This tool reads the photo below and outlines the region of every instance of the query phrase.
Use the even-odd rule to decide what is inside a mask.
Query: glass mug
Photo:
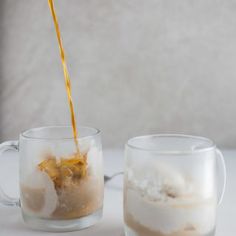
[[[24,221],[29,227],[40,230],[57,232],[78,230],[95,224],[102,216],[104,187],[103,161],[100,131],[96,129],[88,127],[80,127],[79,132],[80,138],[78,139],[81,156],[76,151],[75,141],[72,137],[72,128],[68,126],[55,126],[30,129],[24,132],[20,136],[19,141],[11,141],[0,144],[0,154],[11,149],[19,151],[20,161],[20,172],[19,176],[20,182],[20,199],[13,199],[9,197],[0,189],[0,202],[9,206],[20,206],[21,208]]]
[[[201,137],[182,135],[151,135],[136,137],[129,140],[126,146],[125,157],[124,194],[124,217],[126,236],[215,236],[216,216],[217,205],[222,201],[225,188],[226,180],[226,170],[223,156],[211,140]]]

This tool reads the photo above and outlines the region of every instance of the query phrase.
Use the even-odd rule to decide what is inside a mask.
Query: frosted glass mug
[[[20,199],[13,199],[9,197],[0,189],[0,203],[10,206],[17,206],[21,207],[22,215],[25,222],[29,227],[40,230],[49,231],[70,231],[82,229],[97,223],[102,216],[104,185],[103,162],[100,131],[96,129],[88,127],[79,127],[78,131],[80,136],[78,140],[80,149],[81,159],[76,156],[76,148],[74,140],[72,136],[72,128],[68,126],[54,126],[50,127],[35,128],[25,131],[20,136],[19,141],[11,141],[0,144],[0,154],[8,150],[14,150],[19,152],[20,161],[19,159]]]
[[[215,235],[217,208],[221,201],[224,193],[226,181],[226,173],[224,159],[222,154],[211,140],[201,137],[182,135],[150,135],[132,138],[126,143],[125,158],[124,197],[124,217],[126,236],[211,236]]]

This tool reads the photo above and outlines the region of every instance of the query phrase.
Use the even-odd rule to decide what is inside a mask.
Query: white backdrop
[[[73,94],[78,123],[82,125],[91,125],[103,130],[103,142],[105,147],[121,147],[129,137],[139,134],[167,132],[189,133],[210,137],[219,145],[225,147],[236,147],[236,109],[235,105],[236,67],[236,2],[232,0],[114,0],[77,0],[63,1],[55,0],[71,74]],[[16,138],[20,131],[31,127],[56,124],[69,124],[70,121],[56,39],[46,0],[37,1],[33,0],[0,0],[0,140]]]

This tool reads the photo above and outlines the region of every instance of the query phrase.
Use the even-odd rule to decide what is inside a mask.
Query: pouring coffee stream
[[[56,14],[53,0],[48,0],[49,7],[50,9],[54,24],[58,42],[61,60],[62,65],[63,69],[65,83],[68,100],[70,109],[71,117],[71,122],[73,131],[73,135],[76,147],[77,153],[79,157],[83,156],[81,155],[79,146],[78,141],[78,132],[76,122],[74,109],[71,91],[71,85],[70,78],[68,70],[65,56],[65,52],[63,46],[60,30],[57,17]],[[119,172],[110,176],[106,175],[104,177],[104,182],[106,183],[110,181],[115,177],[123,174],[123,172]]]
[[[56,14],[53,0],[48,0],[49,7],[50,9],[54,24],[58,42],[60,53],[61,61],[63,69],[65,83],[68,101],[70,109],[71,118],[71,122],[72,126],[74,139],[76,148],[76,150],[79,156],[81,156],[80,150],[78,142],[78,132],[76,122],[74,109],[71,91],[71,83],[69,74],[66,61],[64,48],[63,47],[61,35],[57,17]]]

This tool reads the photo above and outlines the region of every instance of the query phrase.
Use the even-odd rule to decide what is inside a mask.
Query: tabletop
[[[60,236],[72,236],[76,235],[85,236],[124,236],[123,224],[122,189],[122,176],[118,176],[110,182],[106,184],[105,188],[104,211],[103,219],[96,225],[87,229],[75,232],[64,233],[60,233]],[[222,203],[218,209],[217,231],[216,236],[236,236],[236,226],[235,222],[236,214],[236,205],[234,201],[236,201],[236,150],[225,150],[223,153],[225,157],[227,172],[227,182],[225,196]],[[25,226],[21,217],[20,208],[14,207],[6,207],[0,205],[0,236],[37,236],[41,235],[50,236],[55,235],[55,233],[40,232],[29,229]],[[0,183],[4,190],[13,196],[18,195],[18,179],[17,172],[18,164],[16,154],[12,153],[8,153],[1,158],[0,173]],[[104,150],[104,156],[105,174],[110,175],[118,171],[121,171],[123,167],[123,151],[119,150]]]

